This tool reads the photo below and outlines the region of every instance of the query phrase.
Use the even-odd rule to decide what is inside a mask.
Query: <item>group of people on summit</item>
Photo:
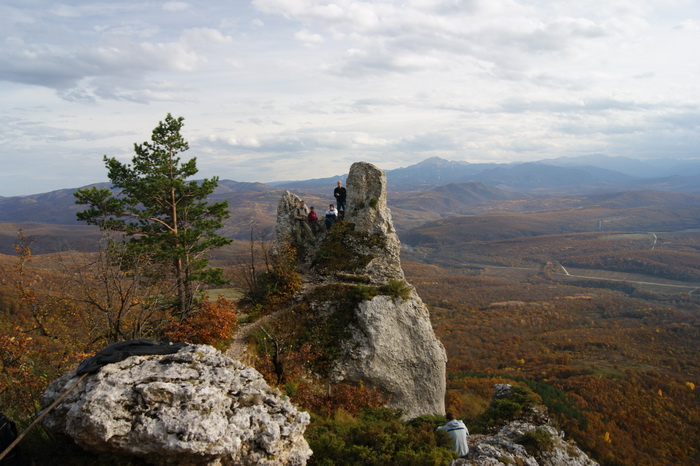
[[[304,236],[313,237],[324,229],[329,231],[335,222],[344,218],[346,206],[347,189],[342,186],[342,182],[338,181],[333,193],[336,200],[337,208],[335,204],[330,204],[325,213],[323,224],[313,206],[306,206],[305,201],[301,200],[298,206],[294,209],[293,218],[295,225],[295,234],[297,241],[301,241]]]

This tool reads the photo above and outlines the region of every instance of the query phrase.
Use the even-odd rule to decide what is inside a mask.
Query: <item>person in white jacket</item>
[[[446,415],[447,423],[443,426],[438,427],[437,430],[445,430],[450,435],[454,442],[453,448],[461,459],[468,455],[468,447],[467,438],[469,434],[468,430],[463,421],[455,419],[455,416],[449,411]]]

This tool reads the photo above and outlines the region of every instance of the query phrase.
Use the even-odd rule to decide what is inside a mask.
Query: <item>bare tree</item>
[[[113,235],[105,234],[100,241],[99,251],[93,255],[73,257],[70,261],[64,255],[63,262],[64,271],[71,279],[73,289],[70,294],[73,301],[81,303],[87,312],[86,317],[95,332],[108,342],[113,342],[157,335],[167,317],[167,309],[170,304],[169,298],[174,291],[172,282],[163,280],[148,254],[142,251],[137,254],[126,250],[122,241],[115,241]]]

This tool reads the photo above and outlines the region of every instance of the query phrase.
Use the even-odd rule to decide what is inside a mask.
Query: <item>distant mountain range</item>
[[[472,163],[461,161],[449,161],[435,156],[410,166],[386,171],[389,192],[419,190],[424,190],[453,184],[478,183],[512,193],[544,195],[559,195],[589,193],[618,192],[633,190],[658,190],[676,192],[700,192],[700,159],[682,161],[671,159],[638,160],[622,157],[609,157],[601,155],[578,157],[564,157],[524,163]],[[337,180],[345,180],[346,174],[330,177],[304,180],[261,183],[221,180],[216,193],[265,192],[286,189],[303,192],[322,193],[332,192]],[[31,209],[32,204],[43,201],[60,202],[63,197],[72,204],[75,188],[26,196],[0,197],[0,210],[6,210],[8,201],[22,210]],[[99,186],[109,186],[105,182]]]
[[[411,166],[386,171],[390,191],[422,190],[442,185],[473,182],[480,183],[507,191],[541,195],[555,195],[587,193],[616,192],[635,190],[664,190],[678,192],[700,192],[700,160],[679,161],[668,159],[661,159],[642,161],[621,157],[592,156],[571,158],[565,157],[535,162],[499,164],[495,163],[471,163],[459,161],[450,161],[436,157],[428,159]],[[345,174],[334,177],[297,181],[273,182],[267,184],[292,190],[315,190],[334,186],[337,180],[344,180]]]
[[[432,158],[408,167],[386,171],[389,186],[388,199],[397,229],[404,231],[441,218],[490,212],[522,212],[547,210],[554,205],[575,207],[596,202],[596,195],[606,199],[611,193],[628,193],[624,198],[616,196],[615,201],[621,205],[642,207],[656,204],[661,192],[665,192],[670,204],[681,200],[674,198],[673,193],[688,194],[700,193],[700,161],[673,162],[666,160],[646,161],[598,156],[573,158],[561,158],[538,162],[499,164],[476,164]],[[268,234],[273,230],[277,204],[284,190],[288,189],[304,197],[310,205],[324,206],[333,201],[332,191],[338,179],[344,180],[345,175],[330,178],[272,183],[267,184],[221,180],[211,200],[227,200],[233,216],[226,223],[223,234],[240,239],[249,238],[251,233]],[[26,196],[0,197],[0,238],[15,237],[18,226],[32,224],[30,234],[50,236],[44,231],[63,225],[72,228],[92,228],[78,222],[75,214],[84,207],[76,204],[73,194],[78,188],[73,188]],[[109,187],[108,182],[94,186]]]

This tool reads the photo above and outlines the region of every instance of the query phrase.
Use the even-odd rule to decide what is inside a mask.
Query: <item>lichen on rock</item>
[[[91,452],[137,457],[153,464],[164,465],[234,464],[303,465],[312,454],[302,434],[309,422],[308,413],[298,411],[286,398],[269,386],[255,369],[225,356],[210,346],[192,344],[171,355],[132,356],[120,362],[107,365],[81,382],[43,421],[45,427],[54,432],[67,435],[78,445]],[[78,379],[73,370],[50,384],[42,398],[42,406],[48,406]]]

